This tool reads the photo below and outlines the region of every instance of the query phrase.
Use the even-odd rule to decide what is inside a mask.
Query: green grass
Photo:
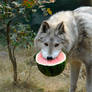
[[[69,84],[70,80],[69,79],[70,70],[69,63],[66,67],[66,68],[63,73],[55,77],[49,77],[45,76],[41,73],[40,72],[37,67],[34,60],[33,59],[34,49],[28,50],[18,49],[16,50],[16,54],[18,69],[18,81],[17,85],[14,85],[13,80],[13,74],[12,65],[9,59],[8,55],[7,50],[3,49],[0,49],[1,50],[0,53],[1,53],[0,56],[0,92],[68,92],[69,88]],[[85,70],[84,66],[83,66],[81,71],[78,83],[78,87],[76,92],[86,92],[85,89]],[[2,53],[3,52],[5,53]]]

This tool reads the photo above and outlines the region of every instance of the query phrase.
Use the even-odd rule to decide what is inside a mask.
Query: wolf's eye
[[[48,43],[44,43],[45,46],[48,46]]]
[[[56,42],[55,47],[58,47],[60,45],[57,43]]]

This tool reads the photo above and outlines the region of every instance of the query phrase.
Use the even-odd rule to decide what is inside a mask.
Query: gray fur
[[[65,11],[59,12],[50,17],[48,20],[45,20],[46,24],[44,28],[43,27],[44,21],[42,24],[36,37],[34,41],[36,48],[40,48],[38,49],[42,51],[43,58],[47,58],[47,56],[53,56],[51,57],[56,58],[60,52],[60,51],[64,50],[69,58],[70,59],[68,59],[71,65],[71,85],[70,92],[75,92],[77,82],[80,69],[82,61],[84,63],[86,67],[87,77],[87,92],[92,92],[92,7],[81,7],[73,11]],[[43,30],[43,28],[46,32],[44,34]]]

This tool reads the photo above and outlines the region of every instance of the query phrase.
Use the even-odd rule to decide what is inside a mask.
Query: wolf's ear
[[[58,32],[58,34],[62,34],[65,33],[64,24],[63,22],[62,22],[58,24],[56,29]]]
[[[42,23],[42,27],[41,31],[42,29],[42,33],[46,33],[49,28],[50,28],[48,23],[45,21]]]

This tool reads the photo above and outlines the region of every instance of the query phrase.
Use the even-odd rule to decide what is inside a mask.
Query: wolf
[[[49,60],[53,59],[57,57],[61,51],[64,51],[66,53],[68,60],[69,64],[70,62],[71,76],[70,80],[71,79],[69,92],[75,92],[75,91],[77,87],[77,82],[81,66],[81,65],[83,62],[86,68],[86,88],[87,92],[92,92],[92,7],[87,7],[83,6],[85,7],[80,7],[72,11],[61,11],[53,15],[49,18],[48,19],[43,21],[38,31],[37,35],[34,40],[34,44],[36,48],[42,52],[42,56],[46,59]]]

